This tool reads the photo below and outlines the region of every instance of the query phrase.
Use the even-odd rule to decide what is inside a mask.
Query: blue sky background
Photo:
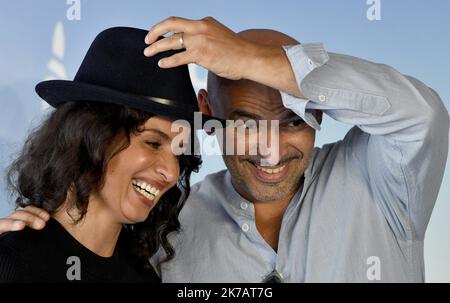
[[[270,28],[284,32],[302,42],[323,42],[329,51],[348,54],[391,65],[405,74],[412,75],[426,83],[438,92],[448,108],[450,108],[450,0],[381,0],[381,20],[369,22],[366,17],[367,5],[365,0],[263,1],[259,0],[223,1],[157,1],[81,0],[81,21],[70,21],[65,17],[68,6],[65,0],[18,0],[12,1],[0,0],[0,167],[2,171],[11,160],[13,152],[22,145],[25,136],[30,128],[38,123],[42,114],[41,103],[34,91],[35,84],[52,74],[47,65],[52,57],[52,38],[56,23],[61,21],[65,36],[65,52],[61,62],[69,78],[73,77],[91,41],[103,29],[114,26],[127,26],[147,28],[164,18],[173,15],[196,19],[211,15],[235,31],[251,28]],[[426,280],[432,282],[443,281],[450,282],[450,174],[447,168],[438,199],[426,236],[425,246]],[[323,129],[317,136],[317,146],[343,138],[349,128],[328,118],[324,120]],[[204,157],[204,165],[200,173],[193,177],[196,183],[207,174],[225,168],[219,156]],[[4,190],[2,179],[0,194],[0,217],[8,214],[12,208],[10,199]],[[200,68],[192,67],[196,89],[204,87],[206,72]]]

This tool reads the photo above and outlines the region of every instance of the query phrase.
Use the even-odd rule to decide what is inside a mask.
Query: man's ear
[[[314,114],[317,122],[320,124],[322,123],[323,112],[319,110],[315,110],[315,113]]]
[[[212,115],[207,91],[204,89],[200,89],[197,99],[199,109],[203,114],[211,116]],[[204,131],[209,135],[213,135],[214,133],[214,131],[208,132],[209,131]]]
[[[204,89],[200,89],[199,93],[197,98],[198,104],[199,109],[203,114],[211,116],[211,110],[209,104],[208,94],[206,90]]]

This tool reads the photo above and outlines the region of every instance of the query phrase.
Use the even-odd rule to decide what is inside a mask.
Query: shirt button
[[[246,223],[244,223],[241,228],[243,228],[241,229],[245,232],[248,232],[249,228],[249,225]]]
[[[248,203],[246,202],[242,202],[240,205],[241,209],[246,210],[248,207]]]
[[[319,95],[318,98],[320,102],[323,102],[327,100],[325,99],[327,99],[325,95]]]

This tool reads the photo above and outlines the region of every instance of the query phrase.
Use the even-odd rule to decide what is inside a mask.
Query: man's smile
[[[276,183],[282,181],[286,177],[289,170],[289,166],[294,159],[290,160],[286,161],[282,164],[279,164],[275,166],[270,166],[263,167],[256,164],[252,161],[248,160],[244,161],[248,164],[249,169],[256,178],[260,181],[267,183]]]

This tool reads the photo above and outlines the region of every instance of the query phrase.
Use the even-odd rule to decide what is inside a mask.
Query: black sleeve
[[[5,245],[0,244],[0,283],[5,283],[26,282],[25,280],[28,275],[26,274],[27,270],[27,265],[18,254],[16,251]]]

